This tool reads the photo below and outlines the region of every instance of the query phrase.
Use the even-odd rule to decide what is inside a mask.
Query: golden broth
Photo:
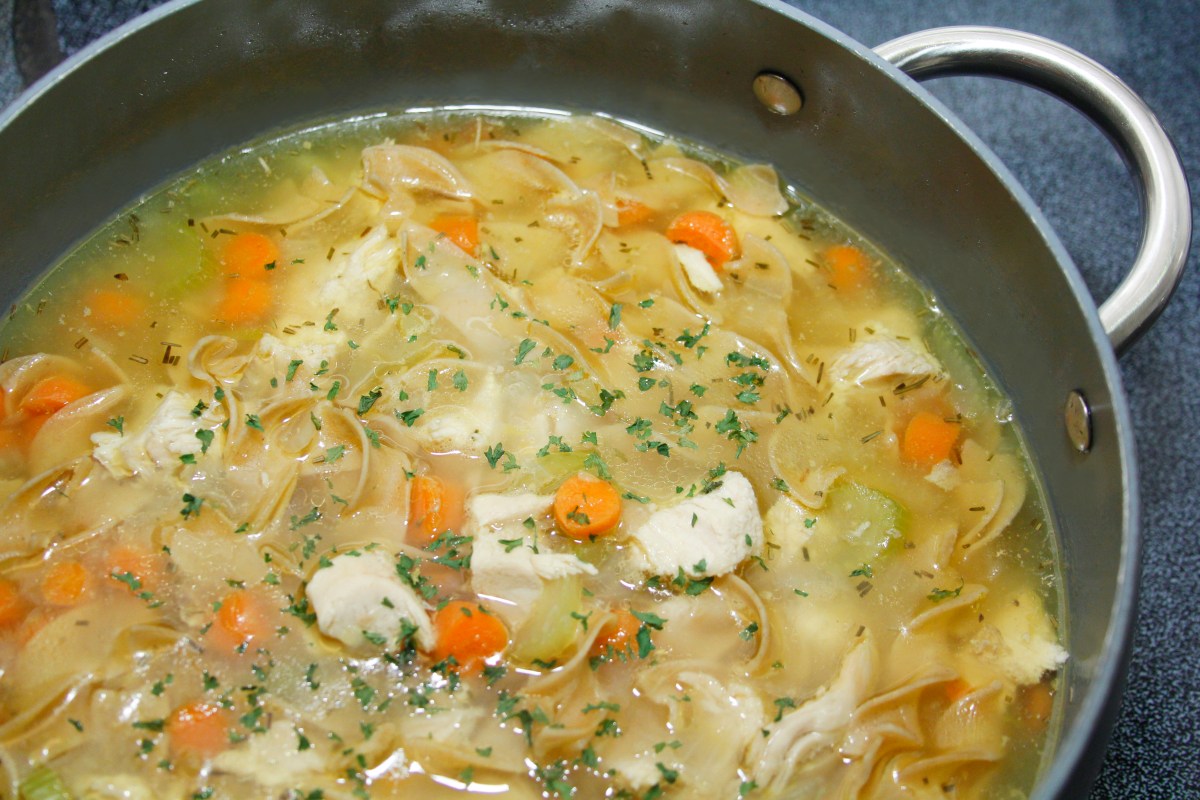
[[[46,785],[82,797],[441,797],[470,792],[525,797],[984,797],[1028,792],[1053,738],[1061,617],[1054,543],[1007,408],[932,300],[880,254],[806,200],[782,195],[774,173],[596,118],[508,115],[406,114],[344,122],[285,135],[206,164],[113,220],[16,305],[2,331],[0,474],[8,500],[0,515],[0,752],[10,797]]]

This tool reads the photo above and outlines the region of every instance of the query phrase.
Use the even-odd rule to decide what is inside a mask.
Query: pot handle
[[[1055,41],[1027,33],[1000,28],[960,26],[926,30],[894,39],[875,48],[876,53],[915,79],[954,75],[984,75],[1006,78],[1044,90],[1081,111],[1102,129],[1119,149],[1139,184],[1144,220],[1141,244],[1131,271],[1100,308],[1100,320],[1116,352],[1125,350],[1154,322],[1178,284],[1185,266],[1191,235],[1191,212],[1187,182],[1177,153],[1154,114],[1135,92],[1101,64]]]

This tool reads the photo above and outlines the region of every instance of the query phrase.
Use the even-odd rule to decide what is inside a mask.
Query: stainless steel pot
[[[0,116],[0,295],[14,298],[74,243],[139,196],[204,158],[274,130],[332,116],[432,105],[499,105],[598,110],[778,166],[779,172],[896,258],[934,290],[1013,401],[1060,535],[1066,570],[1069,651],[1063,735],[1036,796],[1079,797],[1093,779],[1115,715],[1130,644],[1139,551],[1137,480],[1131,429],[1113,352],[1132,340],[1157,315],[1179,279],[1190,236],[1190,209],[1182,170],[1166,136],[1137,96],[1096,63],[1044,39],[988,29],[942,29],[894,41],[873,52],[819,22],[771,0],[608,0],[436,0],[360,3],[326,1],[178,0],[152,12],[85,50],[44,79]],[[1098,314],[1065,250],[1030,199],[988,149],[902,71],[915,75],[985,72],[1038,85],[1083,109],[1114,139],[1142,184],[1146,225],[1135,269]]]

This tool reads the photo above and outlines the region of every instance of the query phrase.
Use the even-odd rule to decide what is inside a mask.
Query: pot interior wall
[[[95,53],[90,61],[62,75],[0,131],[0,264],[0,292],[13,299],[72,244],[141,194],[203,158],[284,126],[371,109],[477,103],[599,110],[776,165],[785,178],[866,235],[934,289],[1014,401],[1062,538],[1070,621],[1067,729],[1075,725],[1097,672],[1118,655],[1107,650],[1110,638],[1123,645],[1129,619],[1112,621],[1123,583],[1134,579],[1123,559],[1122,525],[1133,517],[1130,460],[1121,441],[1122,402],[1109,359],[1101,358],[1079,301],[1038,224],[966,141],[890,74],[838,42],[827,29],[784,16],[771,7],[715,0],[698,2],[458,0],[404,3],[274,2],[263,0],[205,0],[166,7],[171,13]],[[750,81],[764,68],[788,75],[803,89],[806,106],[794,117],[772,116],[753,99]],[[1095,449],[1085,457],[1071,450],[1062,428],[1062,402],[1071,389],[1083,389],[1095,412]]]

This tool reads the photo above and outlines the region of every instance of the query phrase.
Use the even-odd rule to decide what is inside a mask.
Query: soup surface
[[[4,326],[0,428],[0,792],[28,798],[382,798],[506,794],[513,797],[1006,797],[1026,794],[1052,741],[1057,671],[1064,665],[1053,542],[1008,412],[948,323],[913,283],[819,209],[782,191],[772,168],[731,161],[600,118],[494,114],[439,113],[359,119],[290,134],[209,163],[115,219],[18,303]]]

